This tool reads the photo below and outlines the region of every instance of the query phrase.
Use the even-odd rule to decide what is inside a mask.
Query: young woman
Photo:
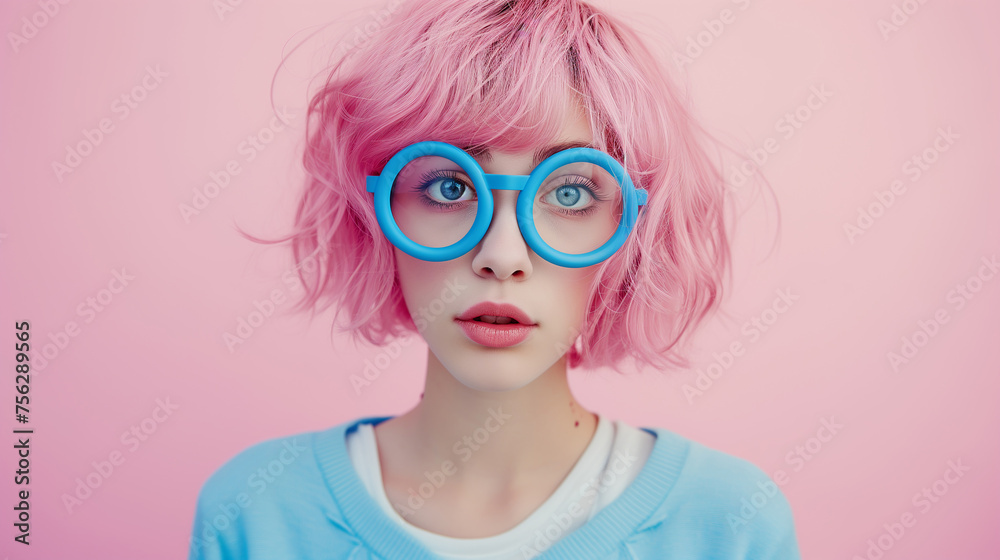
[[[337,62],[312,102],[304,161],[309,177],[290,238],[296,259],[318,258],[323,266],[300,269],[307,309],[336,304],[353,334],[379,345],[417,332],[428,346],[425,392],[416,407],[395,417],[364,417],[319,431],[266,441],[242,451],[211,476],[200,492],[191,546],[191,559],[627,559],[796,559],[799,555],[790,506],[776,485],[756,466],[659,428],[637,428],[584,409],[566,383],[568,367],[620,366],[626,360],[663,370],[686,363],[680,344],[717,304],[730,257],[723,217],[724,181],[698,142],[699,129],[675,85],[630,27],[580,0],[410,0],[366,43]]]

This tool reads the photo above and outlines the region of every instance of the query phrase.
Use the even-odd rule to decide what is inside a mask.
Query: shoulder
[[[705,509],[716,514],[731,513],[740,518],[743,523],[735,522],[740,526],[759,517],[772,521],[782,521],[786,516],[790,520],[791,511],[789,503],[778,485],[760,468],[750,461],[688,439],[690,443],[688,457],[676,488],[683,496],[698,495]]]
[[[660,520],[684,519],[688,530],[697,527],[702,538],[734,550],[743,550],[748,558],[799,558],[792,508],[778,484],[761,469],[750,461],[707,446],[664,429],[650,428],[657,436],[657,444],[680,450],[684,457],[673,485],[669,490],[658,513]]]
[[[269,486],[287,488],[318,472],[315,468],[315,459],[313,455],[313,442],[316,432],[305,432],[298,434],[274,438],[251,445],[230,458],[213,472],[204,483],[199,493],[199,502],[217,502],[228,499],[237,500],[243,494],[249,495],[263,495]]]
[[[338,448],[328,443],[359,421],[355,420],[320,431],[305,432],[266,440],[249,446],[228,459],[207,478],[198,494],[191,543],[191,559],[213,559],[285,557],[308,557],[313,543],[290,537],[306,529],[329,548],[343,531],[342,516],[334,500],[317,456],[323,446],[327,451]]]

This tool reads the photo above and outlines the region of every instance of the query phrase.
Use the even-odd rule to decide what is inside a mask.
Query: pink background
[[[291,262],[281,247],[261,248],[236,235],[234,223],[267,237],[286,231],[299,185],[304,108],[309,77],[322,61],[320,46],[378,22],[369,10],[387,10],[386,1],[244,2],[222,18],[205,2],[71,2],[15,50],[8,39],[43,7],[34,1],[4,2],[0,8],[2,119],[0,238],[3,296],[0,363],[13,370],[14,321],[29,320],[36,351],[75,320],[79,331],[31,378],[31,548],[13,544],[14,460],[13,373],[4,376],[0,554],[15,558],[185,558],[197,491],[208,475],[239,450],[263,439],[327,427],[360,416],[399,413],[416,403],[426,347],[412,344],[373,385],[357,396],[348,381],[382,350],[328,337],[329,313],[310,324],[305,317],[274,313],[231,353],[222,338],[275,289],[288,298],[297,295],[280,277]],[[740,188],[733,195],[746,211],[737,231],[735,285],[725,305],[730,318],[717,317],[696,337],[698,364],[694,371],[617,377],[606,371],[572,374],[575,391],[586,406],[636,425],[661,426],[754,462],[769,473],[784,469],[804,559],[865,558],[870,539],[892,544],[883,559],[1000,558],[999,406],[1000,384],[1000,276],[977,282],[981,259],[1000,254],[1000,177],[998,7],[990,1],[929,1],[884,39],[877,21],[892,17],[894,1],[801,2],[794,0],[647,2],[618,0],[615,13],[640,17],[645,33],[662,48],[687,45],[728,7],[732,14],[687,66],[698,111],[712,131],[745,148],[778,147],[762,166],[782,207],[780,233],[773,210]],[[274,102],[295,116],[250,162],[240,144],[266,127],[272,115],[269,87],[283,50],[331,19],[339,22],[297,51],[275,85]],[[232,159],[242,171],[188,224],[178,210]],[[107,117],[115,128],[60,182],[51,166]],[[940,310],[949,320],[896,372],[887,356]],[[746,348],[701,396],[688,401],[683,391],[735,340]],[[62,499],[116,450],[125,460],[69,513]],[[843,231],[897,179],[907,188],[852,242]],[[951,460],[969,467],[929,509],[918,507],[912,497],[943,478]],[[906,161],[933,146],[940,127],[958,135],[915,182]],[[99,313],[77,314],[88,297],[98,297],[122,268],[134,278]],[[789,456],[831,419],[844,427],[800,463]],[[780,120],[808,102],[813,85],[833,95],[801,113],[804,123],[786,138]],[[143,98],[127,115],[114,100],[141,85],[148,65],[167,74],[136,93]],[[137,447],[126,445],[120,435],[143,422],[154,431]],[[960,310],[948,293],[966,282],[979,291]],[[768,312],[780,288],[799,297],[783,314]],[[755,341],[740,327],[761,316],[774,323]],[[883,534],[907,512],[917,521],[897,540]],[[161,424],[151,420],[159,398],[177,405]]]

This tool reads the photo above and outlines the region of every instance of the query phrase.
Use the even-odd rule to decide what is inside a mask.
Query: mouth
[[[527,313],[515,305],[507,303],[482,302],[469,307],[455,319],[462,321],[477,322],[498,325],[505,325],[514,323],[527,326],[535,326],[536,322],[531,319]]]
[[[499,304],[491,302],[484,302],[472,306],[456,318],[455,321],[469,340],[479,345],[494,348],[502,348],[516,345],[526,340],[531,334],[537,325],[526,313],[516,306],[509,304]]]
[[[492,324],[497,324],[501,325],[506,324],[520,324],[520,322],[513,318],[504,316],[482,315],[471,319],[474,321]]]

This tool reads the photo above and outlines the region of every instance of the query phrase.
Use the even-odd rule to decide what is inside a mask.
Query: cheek
[[[396,256],[397,278],[404,298],[411,313],[423,306],[438,296],[448,274],[449,268],[446,263],[432,263],[416,259],[396,249]]]
[[[397,277],[403,296],[407,303],[412,308],[413,304],[418,304],[424,289],[425,275],[421,273],[419,265],[407,256],[400,256],[397,249],[397,255],[396,259],[397,267]]]
[[[597,282],[598,265],[589,267],[572,271],[572,273],[566,283],[569,287],[567,291],[575,301],[582,314],[586,311],[587,301],[591,288]]]
[[[560,278],[558,284],[563,288],[556,292],[557,296],[552,300],[558,304],[558,315],[563,323],[564,328],[572,332],[577,332],[584,321],[586,316],[590,290],[596,280],[596,270],[594,266],[584,269],[570,270]]]

